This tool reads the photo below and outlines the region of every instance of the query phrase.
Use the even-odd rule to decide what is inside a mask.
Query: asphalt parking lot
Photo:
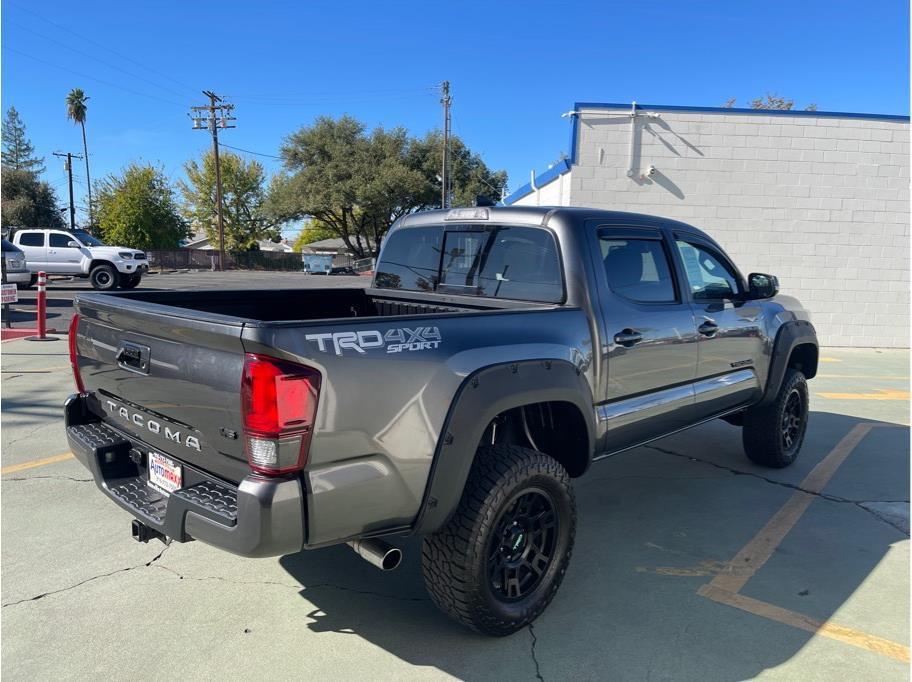
[[[382,679],[661,679],[740,680],[748,678],[906,680],[909,676],[909,360],[907,351],[823,349],[819,377],[811,381],[812,417],[801,458],[792,468],[774,471],[755,467],[743,456],[738,429],[718,421],[603,461],[575,484],[581,518],[572,563],[557,598],[533,627],[504,639],[484,638],[462,629],[437,611],[422,591],[418,540],[397,541],[406,554],[401,568],[382,574],[343,546],[260,561],[233,557],[199,543],[142,545],[130,539],[129,516],[96,490],[88,474],[68,453],[59,407],[71,388],[65,337],[54,343],[11,341],[2,344],[2,481],[0,485],[3,639],[0,672],[12,679],[124,677]],[[224,285],[219,274],[164,275],[178,288]],[[318,286],[350,284],[342,278],[321,278]]]

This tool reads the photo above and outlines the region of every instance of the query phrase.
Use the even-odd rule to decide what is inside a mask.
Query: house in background
[[[302,253],[306,254],[325,255],[333,255],[333,267],[347,266],[351,265],[355,257],[345,243],[341,238],[329,238],[307,244],[302,247]]]
[[[572,113],[571,155],[505,199],[505,205],[571,205],[650,214],[681,220],[711,233],[746,273],[756,271],[778,274],[783,293],[797,296],[809,311],[822,345],[909,348],[910,208],[909,116],[875,114],[577,102]]]

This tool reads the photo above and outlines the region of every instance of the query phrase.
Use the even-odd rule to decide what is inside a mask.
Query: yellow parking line
[[[0,474],[8,474],[43,466],[71,459],[75,456],[70,452],[65,453],[44,458],[29,461],[4,467],[0,470]]]
[[[712,600],[764,618],[861,648],[906,663],[910,662],[910,648],[902,644],[863,632],[826,621],[820,621],[799,613],[740,594],[732,593],[714,587],[710,584],[702,586],[698,591],[699,594]]]
[[[868,393],[849,393],[827,392],[818,392],[814,394],[827,399],[846,400],[865,400],[888,401],[908,401],[910,398],[910,393],[906,391],[887,389],[877,389],[876,391]]]
[[[700,587],[698,594],[714,601],[758,616],[848,644],[906,663],[910,662],[910,650],[908,646],[857,630],[826,621],[820,621],[805,615],[739,593],[750,578],[768,561],[779,545],[805,512],[816,494],[821,492],[840,466],[872,428],[891,425],[871,423],[859,423],[812,469],[799,485],[802,490],[797,490],[770,520],[709,583]]]
[[[842,360],[837,358],[829,357],[820,357],[818,362],[825,363],[837,363],[842,362]]]
[[[728,564],[727,569],[718,575],[711,581],[710,586],[732,593],[738,592],[755,573],[765,564],[777,547],[803,514],[814,498],[813,494],[821,491],[840,465],[873,427],[868,422],[856,425],[814,468],[798,486],[803,490],[796,490],[789,499],[770,520],[738,553]]]

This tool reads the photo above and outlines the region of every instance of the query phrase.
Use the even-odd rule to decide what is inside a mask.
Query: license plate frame
[[[148,486],[166,496],[181,488],[183,484],[183,466],[168,456],[153,451],[148,454]]]

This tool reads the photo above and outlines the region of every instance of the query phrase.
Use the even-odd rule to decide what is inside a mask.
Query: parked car
[[[336,276],[357,276],[359,273],[352,268],[348,266],[337,266],[332,268],[329,274]]]
[[[93,288],[104,291],[112,290],[118,287],[129,289],[135,288],[148,268],[145,252],[125,247],[109,246],[87,232],[80,230],[68,231],[52,229],[20,229],[13,234],[12,242],[23,251],[32,273],[31,286],[37,279],[37,272],[43,271],[50,275],[68,275],[76,277],[88,278]]]
[[[196,539],[242,556],[271,556],[345,543],[379,568],[394,568],[402,554],[385,539],[408,534],[423,535],[422,574],[433,601],[454,619],[485,634],[506,635],[527,625],[542,613],[561,585],[573,550],[577,513],[571,479],[584,475],[597,460],[718,417],[741,426],[743,447],[752,462],[771,467],[789,466],[799,454],[808,421],[808,380],[817,372],[818,344],[808,314],[796,299],[779,294],[776,277],[756,272],[744,278],[716,241],[694,227],[664,218],[587,209],[497,207],[425,212],[399,219],[385,240],[371,288],[209,291],[159,291],[77,295],[69,340],[77,392],[64,405],[69,448],[91,472],[99,489],[131,514],[134,538]]]
[[[30,287],[31,275],[24,253],[20,249],[4,238],[2,241],[2,256],[5,260],[6,278],[6,283],[15,283],[19,289]]]

